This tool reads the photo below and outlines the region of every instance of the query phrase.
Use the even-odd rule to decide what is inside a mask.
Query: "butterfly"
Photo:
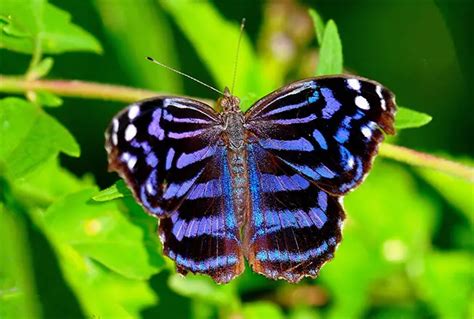
[[[109,169],[116,171],[123,177],[138,201],[148,213],[159,219],[159,234],[165,254],[176,263],[177,271],[184,275],[189,272],[209,275],[218,283],[227,283],[243,272],[245,258],[254,271],[272,279],[282,279],[295,283],[306,277],[316,278],[323,264],[332,259],[337,246],[342,239],[341,232],[345,215],[342,203],[343,196],[360,184],[370,169],[379,145],[384,139],[384,133],[394,134],[394,118],[396,107],[394,94],[377,82],[359,77],[341,75],[310,78],[289,84],[260,99],[245,114],[239,109],[240,100],[227,89],[217,103],[218,113],[209,105],[189,98],[161,96],[134,103],[115,116],[106,132],[106,149],[108,153]]]

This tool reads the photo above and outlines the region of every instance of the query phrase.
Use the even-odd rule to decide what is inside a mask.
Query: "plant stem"
[[[172,95],[172,94],[128,87],[124,86],[104,84],[99,83],[74,80],[36,80],[28,81],[21,77],[7,76],[0,75],[0,92],[18,94],[22,94],[29,91],[42,90],[65,97],[70,97],[92,99],[97,99],[128,103],[159,95]],[[212,105],[215,102],[205,99],[192,98]]]
[[[171,95],[163,92],[156,92],[122,86],[71,80],[38,80],[28,81],[23,78],[17,77],[0,75],[0,92],[22,94],[28,91],[41,90],[45,90],[58,95],[68,97],[76,97],[90,99],[98,99],[129,103],[154,96],[161,95]],[[412,165],[430,168],[463,178],[470,181],[474,181],[474,168],[452,161],[403,147],[390,144],[382,144],[380,148],[380,155],[389,158]],[[192,98],[208,104],[212,105],[215,103],[211,100]]]
[[[415,166],[433,169],[447,173],[451,175],[457,176],[469,181],[474,181],[474,168],[449,160],[414,150],[404,147],[391,144],[381,144],[379,151],[379,155],[389,158]]]

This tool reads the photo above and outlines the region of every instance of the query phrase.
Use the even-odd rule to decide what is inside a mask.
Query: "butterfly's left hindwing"
[[[352,77],[330,76],[296,82],[271,94],[257,102],[246,114],[246,126],[253,141],[317,184],[321,188],[335,195],[343,195],[357,186],[368,172],[379,145],[383,139],[383,132],[394,134],[394,116],[396,109],[393,94],[378,83],[360,78]]]

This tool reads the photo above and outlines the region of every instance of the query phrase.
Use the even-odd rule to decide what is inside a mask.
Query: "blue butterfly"
[[[341,239],[341,229],[345,215],[342,205],[342,197],[361,183],[371,166],[384,132],[394,134],[394,116],[396,109],[394,95],[380,84],[363,78],[351,76],[327,76],[307,79],[290,84],[264,97],[243,114],[239,107],[239,99],[226,90],[216,104],[223,112],[217,112],[210,106],[192,99],[177,97],[157,97],[132,104],[114,117],[106,133],[106,145],[110,169],[118,172],[126,181],[136,198],[148,212],[159,219],[159,234],[165,254],[175,261],[178,272],[184,274],[188,272],[206,274],[219,283],[226,283],[243,272],[246,258],[254,271],[270,278],[297,282],[304,277],[316,277],[322,265],[333,257],[335,250]]]

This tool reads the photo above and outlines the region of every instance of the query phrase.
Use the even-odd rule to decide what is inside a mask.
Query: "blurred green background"
[[[133,317],[154,318],[209,318],[358,318],[473,318],[472,298],[472,228],[474,197],[472,183],[431,170],[410,167],[387,159],[377,159],[372,173],[361,187],[346,198],[347,218],[343,241],[334,260],[323,267],[320,278],[295,285],[268,280],[249,271],[228,285],[218,286],[201,276],[180,277],[174,274],[173,264],[163,259],[155,231],[155,220],[147,216],[130,198],[103,203],[91,203],[90,199],[98,190],[109,186],[117,180],[117,175],[108,173],[103,134],[112,116],[124,107],[124,103],[65,97],[62,107],[45,109],[72,133],[82,150],[79,158],[60,155],[60,163],[68,172],[58,168],[53,157],[45,166],[18,179],[12,178],[0,186],[4,192],[1,230],[4,245],[0,273],[0,317],[93,318]],[[102,53],[72,52],[54,55],[54,65],[48,79],[75,79],[122,85],[202,98],[217,99],[212,91],[146,61],[145,56],[151,56],[220,89],[231,84],[238,27],[243,16],[247,21],[236,86],[237,92],[248,105],[264,94],[290,81],[313,75],[318,63],[318,43],[308,8],[315,9],[324,20],[333,19],[337,24],[343,48],[345,71],[377,80],[395,92],[399,104],[432,115],[431,124],[418,129],[401,131],[392,142],[422,151],[472,163],[473,87],[472,47],[473,9],[471,1],[372,1],[205,1],[99,0],[65,1],[48,1],[71,14],[73,23],[86,30],[100,42]],[[1,49],[0,54],[0,74],[24,74],[32,56]],[[47,200],[36,204],[28,192],[38,193],[47,192]],[[255,70],[251,66],[253,56],[266,62]],[[8,210],[23,218],[8,217]],[[29,1],[17,0],[19,6]]]

